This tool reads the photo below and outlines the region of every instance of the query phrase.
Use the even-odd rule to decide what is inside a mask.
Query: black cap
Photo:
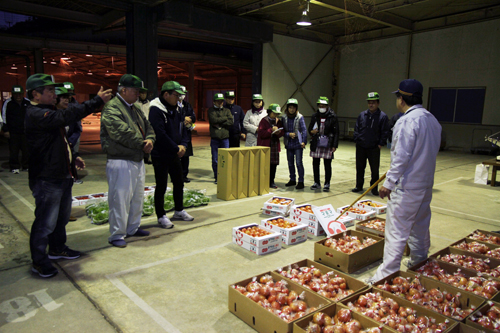
[[[399,89],[396,91],[391,92],[394,93],[399,93],[403,95],[409,96],[413,96],[414,95],[418,97],[422,97],[423,95],[423,86],[418,80],[414,79],[408,79],[401,81],[399,85]]]

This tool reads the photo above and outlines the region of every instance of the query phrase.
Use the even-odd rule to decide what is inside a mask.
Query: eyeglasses
[[[177,93],[173,93],[171,94],[177,98],[179,98],[181,95]]]

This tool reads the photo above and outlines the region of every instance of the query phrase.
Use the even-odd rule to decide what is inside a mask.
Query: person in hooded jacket
[[[224,99],[224,95],[221,93],[215,93],[213,100],[214,105],[208,111],[208,115],[210,127],[212,163],[212,167],[215,179],[214,183],[217,185],[218,148],[229,148],[229,130],[234,124],[233,118],[229,109],[223,107]]]
[[[307,140],[307,130],[303,116],[298,110],[298,100],[293,98],[288,100],[284,116],[282,118],[284,133],[284,144],[287,152],[287,156],[290,178],[289,182],[285,186],[296,186],[296,189],[304,189],[304,176],[303,153]],[[296,181],[295,164],[296,163],[298,174],[298,184]]]
[[[332,169],[331,165],[334,157],[334,153],[338,147],[339,136],[338,127],[338,119],[334,112],[328,105],[329,101],[327,97],[319,97],[317,102],[318,110],[312,117],[311,122],[308,128],[308,133],[312,136],[310,148],[311,152],[310,155],[313,159],[313,165],[314,183],[311,187],[312,190],[317,190],[321,189],[320,180],[320,162],[323,158],[325,173],[325,180],[323,189],[324,193],[330,191],[330,182],[332,174]]]
[[[175,81],[169,81],[164,83],[159,97],[150,102],[149,119],[156,135],[156,141],[151,154],[155,174],[156,186],[154,198],[155,204],[155,209],[158,219],[158,223],[164,228],[169,229],[175,226],[166,215],[164,207],[164,196],[166,191],[168,175],[169,175],[173,184],[173,192],[175,211],[172,220],[191,221],[195,219],[185,211],[183,205],[183,172],[181,158],[185,155],[188,144],[188,136],[187,129],[184,125],[184,120],[180,109],[178,106],[179,96],[184,93],[179,83]]]
[[[270,147],[270,188],[277,189],[278,187],[275,183],[275,177],[278,164],[279,166],[280,148],[280,139],[284,134],[283,125],[279,117],[281,114],[281,107],[277,104],[271,104],[267,112],[267,116],[261,120],[258,129],[257,145],[259,146]]]
[[[252,94],[252,108],[246,112],[243,122],[243,125],[246,131],[246,141],[245,146],[248,147],[256,146],[257,144],[258,128],[261,120],[267,116],[267,113],[263,111],[265,103],[261,94]]]

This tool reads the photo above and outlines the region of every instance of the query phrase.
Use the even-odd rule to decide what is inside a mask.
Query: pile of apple
[[[483,233],[479,231],[475,231],[472,235],[468,236],[468,237],[473,239],[476,240],[485,242],[493,244],[500,245],[500,235],[498,236],[488,235]]]
[[[500,248],[496,248],[496,249],[491,250],[486,253],[485,255],[491,257],[495,258],[500,259]]]
[[[465,240],[459,244],[453,245],[453,247],[472,252],[485,255],[490,250],[489,247],[484,244],[476,242],[476,241],[469,243],[468,244]]]
[[[376,286],[379,288],[405,298],[415,304],[417,304],[444,315],[456,319],[460,321],[470,314],[474,310],[473,308],[465,310],[461,309],[460,299],[461,295],[460,293],[454,294],[439,290],[434,288],[427,291],[422,285],[418,276],[413,279],[398,276],[393,279],[391,284],[387,282]]]
[[[383,205],[382,204],[378,204],[373,202],[370,200],[366,201],[363,201],[362,204],[365,205],[373,207],[383,207]]]
[[[263,275],[258,282],[256,278],[255,278],[249,283],[246,286],[234,285],[232,287],[270,312],[276,315],[286,322],[291,322],[317,310],[315,307],[308,307],[307,303],[303,300],[304,296],[302,295],[298,295],[294,290],[290,291],[287,287],[287,282],[283,280],[276,282],[273,279],[271,275]]]
[[[431,260],[416,270],[423,275],[453,286],[457,287],[466,291],[472,292],[482,297],[490,299],[500,290],[500,282],[479,276],[473,276],[469,278],[459,269],[453,274],[448,273],[440,267],[437,261]]]
[[[352,319],[351,311],[347,309],[340,309],[337,313],[333,318],[322,312],[318,312],[313,315],[313,319],[306,328],[306,332],[311,333],[379,333],[382,331],[377,327],[369,328],[363,330],[361,324],[358,320]]]
[[[484,316],[481,312],[476,313],[470,317],[470,320],[484,327],[495,331],[500,333],[500,307],[490,302],[491,307],[488,310]]]
[[[312,207],[310,205],[306,205],[306,206],[299,207],[296,209],[298,209],[305,212],[312,214],[314,214],[312,210]]]
[[[377,230],[383,232],[385,232],[385,220],[375,219],[374,220],[370,220],[369,222],[363,224],[364,227]]]
[[[293,222],[290,222],[282,218],[274,218],[276,219],[267,220],[267,223],[269,223],[273,225],[275,225],[281,228],[292,228],[297,226],[297,223]]]
[[[488,264],[489,263],[489,259],[474,258],[474,257],[459,254],[455,254],[451,253],[441,257],[440,260],[474,270],[478,272],[485,273],[490,275],[496,277],[500,276],[500,272],[499,267],[495,268],[490,268]]]
[[[382,297],[380,293],[367,293],[360,295],[354,303],[350,302],[346,305],[352,310],[361,313],[373,319],[401,332],[424,333],[432,333],[430,332],[440,333],[447,329],[448,320],[437,324],[435,318],[424,316],[419,316],[414,308],[400,306],[394,299]]]
[[[332,271],[325,274],[322,274],[320,270],[314,267],[301,267],[299,268],[290,268],[287,270],[281,270],[279,273],[283,276],[290,279],[295,282],[318,293],[321,296],[337,301],[355,292],[348,288],[346,280],[344,278],[337,275]]]
[[[350,212],[358,214],[366,214],[367,212],[368,211],[357,208],[351,207],[347,210]],[[345,208],[341,210],[342,213],[347,209]]]
[[[276,197],[273,197],[271,200],[272,205],[273,204],[284,205],[289,205],[292,201],[293,200]]]
[[[323,245],[336,250],[347,254],[351,254],[367,247],[376,243],[377,241],[372,238],[368,237],[363,242],[359,240],[357,236],[345,235],[340,238],[330,238],[326,239]]]
[[[271,233],[257,226],[253,226],[253,227],[239,229],[239,231],[240,231],[252,237],[260,237],[268,235],[272,234]]]

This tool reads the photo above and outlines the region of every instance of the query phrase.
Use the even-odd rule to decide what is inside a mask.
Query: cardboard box
[[[361,314],[351,311],[351,317],[356,320],[360,322],[362,330],[374,327],[380,327],[381,323]],[[314,314],[319,311],[309,314],[298,320],[294,324],[293,333],[306,333],[307,328],[310,322],[312,322]],[[337,313],[341,309],[347,309],[347,306],[340,303],[336,303],[325,307],[320,311],[333,318]],[[381,326],[381,333],[393,333],[397,332],[397,331],[387,326]]]
[[[494,232],[477,229],[472,233],[467,236],[467,238],[471,238],[472,240],[471,236],[476,232],[480,232],[487,235],[498,237],[500,238],[500,234]],[[499,248],[500,244],[493,243],[482,241],[477,240],[478,242],[486,244],[494,245]]]
[[[239,240],[243,241],[251,245],[259,247],[267,246],[273,244],[281,242],[281,234],[272,231],[266,230],[272,233],[266,236],[258,237],[252,237],[246,233],[239,231],[242,229],[251,227],[255,226],[260,227],[257,223],[250,224],[236,227],[232,228],[232,236]]]
[[[380,237],[385,237],[385,225],[386,219],[377,217],[373,217],[365,221],[361,221],[356,223],[356,230],[371,234],[373,234]],[[384,231],[380,231],[372,228],[367,227],[366,225],[375,220],[379,220],[384,223]]]
[[[228,310],[257,331],[263,333],[291,333],[293,329],[293,321],[289,323],[283,320],[274,314],[265,309],[233,288],[232,285],[238,285],[245,286],[252,281],[252,277],[228,286]],[[317,307],[319,310],[329,304],[321,297],[311,291],[296,284],[290,284],[287,286],[290,291],[295,291],[299,295],[304,291],[305,301],[309,307]],[[262,276],[269,273],[275,281],[279,281],[283,278],[278,274],[274,272],[268,272],[257,276],[257,281]]]
[[[292,236],[293,237],[287,237],[283,235],[282,236],[282,244],[287,245],[294,245],[299,244],[306,241],[308,238],[308,236],[307,231],[305,234]]]
[[[280,212],[288,215],[290,210],[294,203],[294,199],[293,198],[289,198],[277,196],[273,196],[273,197],[267,200],[264,204],[263,209],[266,210],[271,210],[276,212]],[[271,201],[276,198],[285,199],[290,200],[290,203],[286,205],[275,204]]]
[[[360,209],[375,211],[377,215],[378,214],[385,214],[387,210],[387,205],[388,204],[375,201],[369,199],[367,200],[362,200],[356,203],[353,207],[358,208],[362,208]],[[372,202],[376,204],[380,205],[380,207],[374,207],[367,204],[366,203],[368,202]]]
[[[461,289],[446,284],[410,271],[406,272],[398,271],[374,283],[373,286],[375,289],[379,290],[378,286],[386,282],[391,283],[395,277],[409,278],[410,283],[417,275],[423,288],[428,291],[434,288],[442,292],[445,291],[453,295],[460,293],[460,308],[463,310],[475,309],[481,306],[485,299],[472,293],[467,292]],[[468,316],[461,318],[455,318],[450,316],[449,318],[459,321],[465,320]],[[404,298],[404,296],[393,294],[398,297]]]
[[[357,220],[362,221],[368,220],[368,219],[376,216],[376,212],[375,211],[367,210],[367,213],[363,214],[353,213],[355,212],[348,211],[343,214],[343,216],[347,216],[352,217]],[[341,214],[343,209],[344,209],[350,206],[348,205],[338,208],[337,211],[340,215]]]
[[[233,236],[232,239],[233,243],[249,251],[258,255],[262,255],[271,253],[279,251],[281,248],[281,243],[275,243],[267,245],[264,245],[260,247],[257,246],[246,242]]]
[[[261,220],[261,225],[265,228],[270,230],[274,232],[277,232],[288,238],[291,238],[295,236],[303,235],[307,234],[307,225],[301,223],[295,222],[282,216]],[[270,223],[268,222],[276,219],[281,218],[290,223],[296,223],[297,226],[290,228],[282,228],[276,225]]]
[[[323,245],[327,238],[320,240],[314,244],[314,260],[328,266],[339,270],[343,272],[352,273],[374,262],[383,258],[384,242],[383,238],[357,231],[349,230],[348,231],[329,237],[337,239],[341,238],[345,235],[357,236],[362,241],[369,237],[377,241],[376,243],[352,254],[347,254],[330,248]]]
[[[353,294],[368,288],[368,285],[350,276],[332,268],[321,264],[317,262],[307,259],[305,259],[300,261],[286,265],[279,269],[274,272],[280,274],[283,278],[291,283],[297,283],[282,275],[279,271],[288,271],[293,268],[299,269],[303,267],[314,267],[318,269],[322,274],[326,274],[333,271],[332,277],[341,277],[346,280],[347,288],[353,290]],[[327,298],[324,298],[330,302],[335,302]],[[345,296],[347,297],[351,295]]]
[[[407,300],[396,296],[388,292],[373,288],[369,288],[369,289],[353,295],[344,299],[340,301],[341,304],[346,305],[350,302],[354,303],[360,296],[369,293],[380,293],[383,298],[390,298],[397,302],[400,307],[409,307],[416,310],[416,316],[425,316],[432,320],[431,318],[435,319],[435,324],[444,323],[448,322],[447,328],[444,332],[454,329],[458,322],[454,320],[430,310],[424,307],[414,304]]]
[[[219,148],[218,151],[217,182],[217,198],[224,200],[234,200],[238,198],[238,190],[237,192],[238,183],[239,152],[236,148]]]
[[[493,330],[482,326],[476,322],[475,322],[471,320],[471,316],[475,316],[477,319],[477,314],[480,313],[484,316],[491,307],[495,305],[500,307],[500,303],[495,302],[491,301],[487,301],[480,307],[469,316],[466,321],[466,325],[483,332],[492,333],[498,333],[498,330]]]
[[[287,216],[289,215],[278,211],[275,211],[262,208],[262,213],[266,215],[274,217],[281,216]]]
[[[309,222],[308,230],[308,234],[312,236],[325,236],[326,234],[326,233],[322,227],[319,223],[320,222]]]
[[[314,213],[309,213],[300,209],[299,208],[307,206],[311,206],[312,209],[318,207],[310,204],[303,204],[301,205],[295,205],[291,208],[290,213],[291,218],[298,222],[305,223],[310,221],[314,222],[318,222],[318,220],[315,215]]]
[[[485,332],[484,328],[482,329],[478,329],[474,327],[468,325],[464,323],[459,323],[459,324],[455,326],[450,330],[446,333],[483,333]]]
[[[339,219],[338,218],[340,214],[337,213],[331,204],[327,205],[313,208],[313,212],[320,223],[326,234],[326,235],[331,236],[342,232],[348,230],[346,228],[354,225],[354,221],[353,217],[343,216]]]
[[[455,254],[464,255],[488,261],[487,264],[490,269],[497,268],[500,264],[500,259],[491,258],[483,255],[467,251],[452,247],[447,247],[431,255],[432,256],[429,257],[439,259],[437,260],[442,261],[440,258],[448,254]],[[495,279],[500,280],[500,277],[494,277],[487,273],[481,273],[484,275],[490,276]],[[466,268],[454,263],[449,263],[456,266]],[[470,269],[472,268],[467,268]]]
[[[260,158],[261,156],[260,149],[255,147],[250,147],[248,155],[249,160],[248,181],[248,197],[251,197],[259,195],[260,169]]]
[[[453,275],[459,272],[468,279],[471,277],[478,277],[478,272],[448,263],[442,261],[436,260],[439,266],[445,273]],[[436,259],[430,258],[417,264],[413,266],[408,269],[410,271],[415,272],[420,274],[418,271],[419,268],[425,265],[430,261]],[[496,301],[500,300],[500,291],[491,297],[491,299]],[[486,276],[483,278],[495,280],[493,278]],[[484,298],[482,295],[476,294],[474,294]],[[472,291],[469,292],[474,293]]]
[[[257,170],[259,182],[258,191],[258,195],[264,195],[270,193],[270,158],[271,154],[270,147],[266,147],[256,146],[259,148],[259,152],[260,156],[258,165]]]

